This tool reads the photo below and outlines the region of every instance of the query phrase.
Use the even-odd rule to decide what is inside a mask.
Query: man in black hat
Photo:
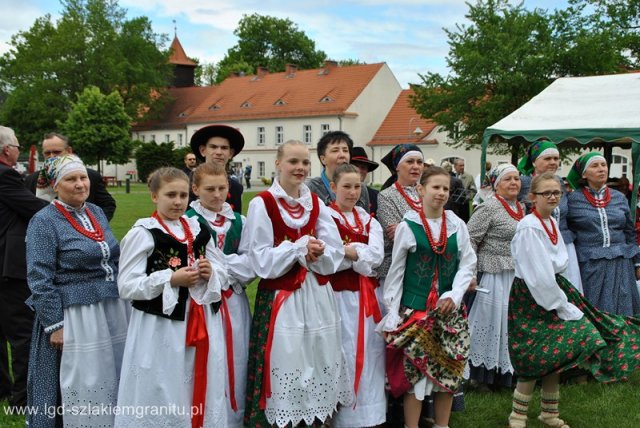
[[[359,169],[362,183],[365,183],[368,174],[378,168],[379,164],[369,159],[365,150],[363,147],[353,147],[352,149],[351,164],[355,165]],[[379,191],[369,186],[366,187],[369,197],[369,211],[374,217],[377,210],[377,200]]]
[[[211,125],[199,129],[192,137],[190,143],[193,152],[200,161],[218,163],[226,168],[229,161],[231,159],[241,151],[244,145],[244,139],[241,133],[235,128],[225,125]],[[242,196],[243,188],[241,183],[234,179],[229,178],[229,193],[226,200],[235,212],[241,213],[242,207]],[[190,201],[195,199],[195,195],[190,195]]]

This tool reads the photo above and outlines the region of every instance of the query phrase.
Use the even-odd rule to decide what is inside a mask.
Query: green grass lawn
[[[605,385],[593,382],[583,385],[562,385],[560,408],[562,418],[574,428],[633,428],[640,427],[639,395],[640,387],[640,372],[636,372],[628,382]],[[466,411],[453,414],[450,425],[453,428],[491,428],[507,426],[507,418],[511,408],[511,391],[489,393],[473,391],[468,391],[465,396]],[[138,218],[147,217],[154,210],[146,185],[134,184],[131,188],[131,193],[126,194],[123,188],[109,189],[117,201],[117,210],[111,226],[117,238],[121,239]],[[539,393],[537,390],[529,410],[529,428],[544,427],[535,419],[540,412]],[[0,412],[0,428],[24,427],[24,417],[7,416],[4,412]],[[247,293],[252,307],[257,287],[257,280],[247,287]],[[249,202],[258,192],[245,192],[243,196],[243,210],[246,214]]]

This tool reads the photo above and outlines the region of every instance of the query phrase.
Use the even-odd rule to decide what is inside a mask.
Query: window
[[[141,141],[144,143],[146,139],[146,136],[144,135],[141,136]]]
[[[156,137],[155,134],[151,134],[151,141],[154,142],[156,141]]]
[[[165,143],[169,143],[170,141],[170,134],[165,134]]]
[[[322,124],[321,127],[321,135],[323,136],[330,132],[330,125],[328,124]]]
[[[183,136],[182,134],[178,134],[178,146],[181,147],[183,146]]]
[[[283,127],[281,126],[276,126],[275,129],[275,137],[276,145],[279,145],[283,143],[284,141],[284,136]]]
[[[257,130],[257,145],[260,146],[264,146],[265,142],[265,128],[263,127],[258,127]]]
[[[265,175],[265,162],[263,161],[258,161],[258,176],[260,177],[264,177]]]
[[[312,142],[312,134],[311,125],[303,125],[303,142],[307,144],[311,144]]]
[[[625,155],[613,154],[612,157],[611,164],[609,167],[609,177],[615,177],[628,176],[628,159]]]

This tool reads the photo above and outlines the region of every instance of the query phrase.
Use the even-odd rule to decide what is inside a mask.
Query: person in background
[[[492,168],[492,164],[490,161],[486,161],[485,166],[485,179],[483,183],[481,183],[481,174],[478,174],[475,178],[475,184],[478,191],[474,197],[472,203],[474,209],[483,202],[490,198],[493,194],[493,189],[487,177]]]
[[[119,299],[117,283],[120,248],[104,214],[96,205],[86,202],[89,194],[89,179],[85,166],[76,155],[61,155],[47,160],[44,165],[45,176],[58,197],[32,218],[27,229],[27,263],[28,281],[32,294],[28,302],[34,308],[35,316],[28,375],[28,405],[37,411],[29,412],[27,426],[42,428],[58,426],[58,421],[45,412],[52,403],[60,403],[66,411],[60,416],[65,427],[86,427],[113,426],[114,413],[106,412],[83,414],[73,410],[93,405],[111,408],[116,404],[117,394],[130,309],[129,305]]]
[[[9,396],[9,406],[23,406],[27,404],[27,376],[34,315],[32,310],[24,303],[30,295],[26,277],[26,248],[25,239],[28,222],[40,210],[50,203],[38,198],[25,188],[23,179],[14,168],[20,153],[20,145],[12,128],[0,126],[0,325],[5,339],[0,344],[4,352],[0,352],[1,359],[0,364],[6,374],[3,393]],[[7,341],[10,344],[13,374],[13,383],[9,377],[7,349]]]
[[[87,173],[89,177],[90,183],[89,195],[87,201],[96,205],[101,208],[109,221],[113,218],[116,208],[116,201],[109,193],[106,188],[103,178],[98,171],[87,168]],[[73,150],[69,143],[69,139],[65,136],[58,133],[53,132],[45,134],[42,144],[42,153],[45,160],[62,155],[69,155],[73,153]],[[25,180],[25,186],[33,193],[37,196],[50,202],[55,198],[55,193],[48,184],[44,169],[29,175]]]
[[[636,280],[640,279],[640,255],[636,241],[634,224],[627,199],[619,191],[606,187],[608,167],[604,157],[599,152],[592,152],[580,156],[573,165],[567,177],[574,190],[568,197],[568,207],[567,220],[568,226],[575,236],[575,248],[577,255],[586,299],[599,309],[613,314],[632,315],[640,315],[640,298],[636,284]]]
[[[465,172],[465,163],[464,159],[460,158],[456,158],[453,162],[454,175],[462,181],[466,192],[466,197],[467,201],[472,201],[477,193],[477,188],[474,177],[470,174]]]
[[[379,164],[376,162],[369,160],[365,149],[361,147],[353,147],[352,152],[351,161],[350,163],[356,166],[359,170],[361,180],[364,185],[366,181],[368,174],[378,168]],[[379,191],[369,186],[365,186],[369,196],[369,211],[374,217],[377,210],[377,200]]]
[[[191,173],[197,166],[197,162],[196,155],[192,153],[187,153],[184,157],[184,162],[185,166],[181,168],[189,177]]]
[[[319,196],[324,205],[328,205],[335,201],[335,195],[331,189],[330,184],[335,168],[339,165],[350,162],[351,154],[353,147],[353,142],[349,135],[341,131],[333,131],[324,135],[319,141],[317,145],[317,154],[323,167],[320,177],[315,177],[308,180],[306,184],[312,192]],[[369,212],[370,207],[369,202],[369,192],[361,192],[357,205]]]
[[[456,177],[451,164],[446,160],[442,162],[441,167],[449,173],[451,178],[449,198],[445,208],[452,211],[461,219],[466,223],[469,219],[469,205],[466,191],[462,180]]]
[[[245,168],[244,173],[244,178],[246,182],[246,186],[248,190],[249,189],[251,188],[251,181],[252,167],[251,165],[247,165]]]
[[[232,158],[240,153],[244,146],[244,137],[236,128],[225,125],[210,125],[201,128],[195,132],[190,141],[191,148],[200,162],[213,162],[221,165],[226,168],[229,162]],[[234,211],[240,213],[242,212],[242,200],[243,186],[239,181],[229,178],[229,194],[226,201],[229,203]],[[189,188],[189,203],[197,199],[196,195]],[[245,170],[245,180],[247,175]]]

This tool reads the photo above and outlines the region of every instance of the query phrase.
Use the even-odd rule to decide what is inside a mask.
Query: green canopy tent
[[[511,145],[526,145],[543,138],[547,138],[563,146],[602,148],[610,160],[611,147],[618,146],[632,149],[633,189],[637,189],[640,176],[640,73],[582,77],[559,78],[521,107],[485,130],[482,141],[481,165],[485,164],[487,147],[493,142],[506,140]],[[635,206],[637,192],[633,191],[632,206]],[[484,179],[484,168],[481,169]]]

